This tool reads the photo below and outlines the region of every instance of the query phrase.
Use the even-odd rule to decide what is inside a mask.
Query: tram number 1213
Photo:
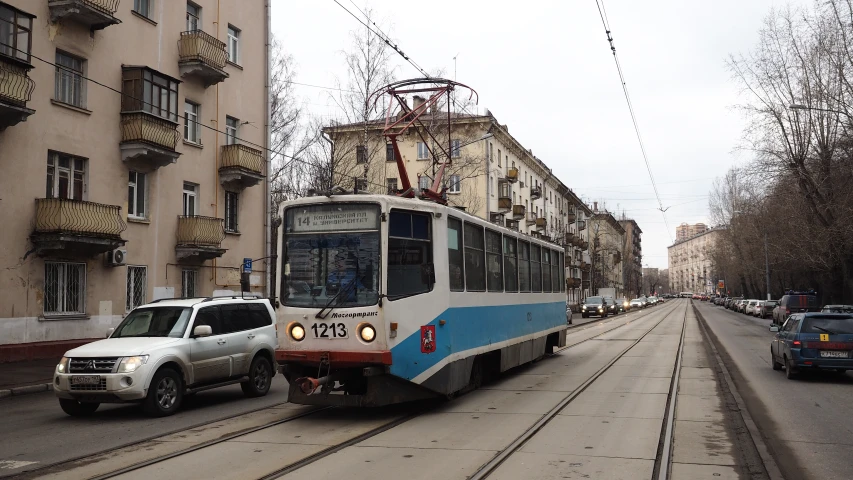
[[[315,338],[326,338],[335,339],[348,337],[348,332],[346,326],[342,323],[314,323],[311,328]]]

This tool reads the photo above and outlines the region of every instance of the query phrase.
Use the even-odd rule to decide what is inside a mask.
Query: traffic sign
[[[252,259],[250,258],[244,258],[243,261],[243,267],[242,269],[243,273],[251,273],[252,271]]]

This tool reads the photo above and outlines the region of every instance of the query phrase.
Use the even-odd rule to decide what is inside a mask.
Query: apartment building
[[[642,245],[641,242],[642,231],[635,220],[626,218],[623,213],[619,223],[625,231],[624,238],[623,255],[624,261],[622,262],[623,274],[623,284],[625,287],[625,295],[634,297],[639,295],[643,289]]]
[[[102,336],[133,307],[158,298],[206,296],[219,292],[240,292],[240,268],[244,258],[261,259],[268,256],[266,154],[268,13],[262,0],[1,0],[0,5],[0,214],[4,228],[0,232],[0,333],[0,361],[39,356],[57,356],[71,346]],[[264,294],[267,283],[264,262],[255,262],[250,277],[251,291]]]
[[[590,235],[592,239],[592,276],[591,283],[593,292],[597,292],[598,288],[616,288],[616,297],[621,297],[626,294],[623,271],[623,250],[625,242],[625,230],[612,214],[604,209],[599,210],[598,202],[594,202],[591,220],[591,230]]]
[[[715,228],[706,230],[696,235],[682,240],[678,240],[672,245],[668,247],[668,262],[669,284],[673,292],[687,291],[697,293],[714,293],[718,274],[714,271],[711,253],[714,245],[717,240],[723,228]]]
[[[699,223],[691,225],[686,223],[683,223],[676,228],[676,241],[685,240],[705,232],[708,230],[707,224]]]
[[[409,133],[398,138],[398,145],[411,185],[420,189],[431,187],[440,163],[444,162],[442,151],[450,153],[451,163],[444,176],[448,205],[462,209],[474,215],[529,235],[548,239],[564,246],[566,253],[567,302],[574,305],[588,294],[590,258],[588,254],[589,240],[586,221],[593,212],[554,173],[549,167],[509,133],[509,128],[488,112],[484,115],[452,114],[449,139],[446,133],[437,138],[443,145],[428,145],[423,142],[429,136],[419,135],[413,127]],[[324,128],[334,145],[334,184],[350,190],[355,188],[360,192],[396,194],[404,187],[395,162],[393,150],[382,135],[383,122],[335,125]],[[445,124],[438,131],[447,132],[446,113],[434,117],[427,115],[421,117],[425,123]],[[425,99],[416,96],[412,98],[413,108],[417,109]]]

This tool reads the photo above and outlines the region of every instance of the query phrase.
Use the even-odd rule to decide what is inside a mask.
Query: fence
[[[121,233],[126,229],[126,224],[122,218],[121,207],[84,201],[55,198],[36,199],[36,220],[35,231],[39,233],[64,233],[79,234],[110,238],[120,238]]]

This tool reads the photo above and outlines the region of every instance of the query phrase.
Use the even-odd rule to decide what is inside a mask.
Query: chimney
[[[593,211],[597,213],[598,211],[598,202],[596,201],[594,201],[594,207]]]
[[[417,110],[420,107],[425,103],[425,98],[421,96],[417,95],[413,95],[413,110]]]

